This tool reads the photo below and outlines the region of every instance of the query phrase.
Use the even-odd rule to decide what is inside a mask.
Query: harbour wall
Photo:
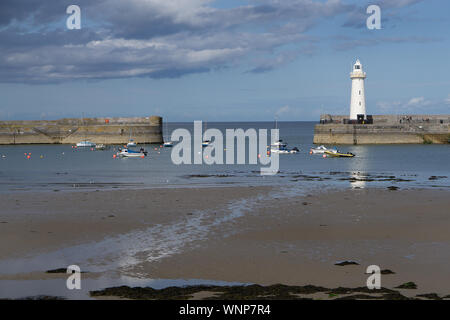
[[[413,144],[434,143],[441,144],[450,142],[450,115],[373,115],[373,124],[343,124],[344,120],[349,116],[322,115],[320,123],[314,126],[314,144]]]
[[[162,126],[162,118],[158,116],[151,116],[149,117],[123,118],[85,118],[81,119],[69,118],[51,121],[47,120],[31,121],[0,121],[0,145],[23,144],[75,144],[81,141],[86,140],[99,144],[123,144],[128,142],[131,136],[138,143],[163,143]]]

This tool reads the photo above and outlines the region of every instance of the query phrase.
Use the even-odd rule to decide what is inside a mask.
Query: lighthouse
[[[362,65],[358,59],[353,66],[352,72],[350,73],[350,77],[352,81],[351,95],[350,110],[350,120],[357,120],[359,115],[363,115],[364,119],[366,118],[365,98],[364,85],[364,81],[366,77],[366,73],[362,70]]]

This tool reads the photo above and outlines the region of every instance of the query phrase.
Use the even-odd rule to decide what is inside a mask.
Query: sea
[[[0,146],[0,193],[23,192],[55,192],[118,189],[163,188],[227,186],[255,186],[264,185],[275,186],[280,185],[293,190],[307,190],[317,188],[355,188],[378,187],[413,188],[450,188],[450,145],[426,144],[362,145],[340,145],[326,146],[337,148],[341,151],[355,153],[355,158],[325,158],[320,155],[310,155],[310,149],[314,146],[312,142],[315,122],[278,122],[277,127],[280,131],[280,138],[287,143],[289,148],[298,147],[300,153],[280,155],[279,172],[273,176],[261,175],[261,164],[174,164],[171,155],[174,149],[152,144],[138,145],[148,150],[148,156],[144,158],[124,158],[114,157],[120,146],[110,146],[108,150],[98,151],[88,148],[76,148],[70,145],[14,145]],[[276,125],[272,122],[208,122],[207,129],[215,128],[221,131],[225,137],[225,129],[273,129]],[[167,124],[164,134],[167,139],[174,130],[182,128],[193,133],[193,122],[173,122]]]

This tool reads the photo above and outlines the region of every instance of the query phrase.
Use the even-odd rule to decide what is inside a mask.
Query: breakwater
[[[352,124],[346,123],[348,116],[334,115],[321,115],[320,124],[315,125],[313,142],[316,144],[412,144],[435,143],[441,144],[450,142],[450,115],[373,115],[373,123],[369,124]]]
[[[112,144],[123,144],[128,142],[130,138],[139,143],[163,143],[162,126],[162,118],[158,116],[151,116],[149,117],[121,118],[86,118],[80,119],[70,118],[55,120],[19,121],[0,121],[0,144],[75,144],[83,140],[87,140],[95,143]]]

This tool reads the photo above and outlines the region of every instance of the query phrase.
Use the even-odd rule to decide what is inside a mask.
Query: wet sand
[[[3,208],[0,217],[0,261],[43,253],[78,244],[100,241],[106,237],[121,234],[138,232],[155,225],[168,228],[175,223],[186,224],[187,228],[178,230],[195,238],[174,253],[155,260],[148,259],[145,251],[135,254],[136,263],[116,271],[120,274],[158,279],[202,279],[261,284],[315,285],[333,288],[341,286],[350,287],[365,286],[367,277],[365,273],[367,266],[375,264],[396,274],[382,276],[382,286],[390,288],[412,280],[419,286],[417,290],[405,290],[406,294],[429,293],[450,294],[450,281],[448,274],[450,267],[450,192],[446,190],[412,190],[362,189],[326,192],[300,196],[283,197],[283,190],[266,187],[225,187],[227,188],[127,190],[107,191],[84,193],[57,193],[0,195]],[[39,271],[4,275],[0,267],[0,279],[40,279],[48,277]],[[241,214],[229,217],[234,203],[244,205]],[[337,261],[355,261],[360,265],[335,266]],[[193,219],[206,229],[191,229]],[[204,236],[195,239],[196,230],[206,230]],[[56,267],[49,262],[47,270]]]

